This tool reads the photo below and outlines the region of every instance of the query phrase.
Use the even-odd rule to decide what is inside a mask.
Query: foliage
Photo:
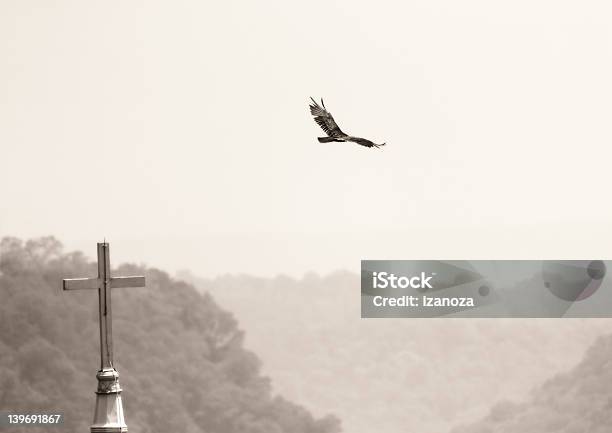
[[[612,335],[600,336],[586,353],[582,361],[570,371],[553,377],[533,390],[528,401],[518,403],[503,401],[493,406],[488,415],[478,422],[465,426],[457,427],[452,433],[599,433],[607,433],[612,423],[612,394],[609,384],[612,380]]]
[[[130,431],[145,433],[174,431],[189,433],[203,432],[236,433],[334,433],[340,431],[339,421],[333,415],[317,420],[304,409],[272,393],[269,380],[260,374],[260,362],[257,356],[243,348],[243,334],[232,314],[220,308],[209,294],[201,294],[189,284],[172,279],[160,270],[131,265],[123,265],[113,271],[115,275],[145,274],[147,281],[146,288],[113,289],[113,332],[116,366],[121,375],[125,413]],[[97,295],[88,290],[62,293],[61,278],[96,276],[96,266],[79,253],[64,253],[60,242],[51,237],[25,241],[4,237],[0,245],[0,410],[32,412],[64,412],[65,425],[53,431],[86,432],[93,416],[94,391],[96,387],[95,373],[99,363],[99,336],[97,316]],[[7,432],[36,431],[29,428]]]

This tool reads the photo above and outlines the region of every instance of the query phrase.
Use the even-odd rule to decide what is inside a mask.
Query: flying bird
[[[353,142],[369,148],[374,147],[378,148],[385,145],[387,143],[377,144],[367,139],[348,135],[343,132],[338,126],[330,112],[326,108],[321,98],[321,106],[311,97],[310,111],[313,116],[315,121],[323,130],[327,135],[327,137],[318,137],[318,141],[322,143],[337,142]]]

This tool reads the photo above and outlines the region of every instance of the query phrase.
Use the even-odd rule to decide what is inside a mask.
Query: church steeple
[[[111,277],[111,272],[109,252],[109,243],[97,243],[98,274],[97,278],[63,279],[63,290],[97,289],[99,294],[100,346],[100,369],[96,376],[98,382],[94,420],[90,429],[90,433],[120,433],[128,431],[124,417],[119,380],[119,374],[113,365],[112,324],[111,303],[111,289],[123,287],[145,287],[145,276]]]

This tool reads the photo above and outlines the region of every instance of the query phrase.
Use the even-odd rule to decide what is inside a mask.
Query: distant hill
[[[600,338],[589,348],[581,362],[567,373],[558,374],[535,389],[527,400],[519,403],[506,401],[495,404],[486,417],[477,423],[454,429],[451,433],[605,433],[609,433],[612,422],[612,336],[608,335]]]
[[[247,331],[245,346],[258,354],[263,361],[263,371],[270,376],[275,390],[317,414],[324,414],[330,410],[341,418],[345,430],[352,433],[403,433],[408,432],[431,433],[448,432],[453,426],[481,419],[497,401],[524,399],[531,389],[557,373],[569,369],[578,363],[587,347],[599,336],[612,331],[612,320],[601,319],[360,319],[360,279],[358,273],[338,272],[322,276],[309,272],[299,279],[280,275],[275,278],[259,278],[247,275],[224,275],[214,278],[200,278],[183,271],[179,278],[191,281],[205,293],[210,293],[222,305],[232,311]]]
[[[340,421],[331,415],[316,419],[305,409],[272,393],[270,381],[260,373],[261,363],[257,356],[243,347],[244,336],[232,314],[220,308],[208,293],[199,293],[190,284],[170,278],[164,271],[131,265],[123,265],[113,270],[115,275],[144,274],[147,280],[146,288],[113,289],[113,327],[116,365],[121,377],[127,423],[131,432],[232,433],[334,433],[340,431]],[[49,237],[24,241],[14,238],[3,238],[0,245],[0,410],[65,413],[65,425],[53,431],[86,432],[92,422],[96,384],[95,374],[99,365],[98,297],[94,291],[61,292],[62,278],[96,276],[96,266],[78,252],[65,253],[57,239]],[[9,432],[34,431],[30,427]]]

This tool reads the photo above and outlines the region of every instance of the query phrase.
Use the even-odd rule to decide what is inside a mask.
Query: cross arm
[[[110,283],[111,288],[115,288],[138,287],[145,287],[145,276],[126,276],[124,277],[115,277],[111,278]]]
[[[63,279],[63,290],[99,289],[101,282],[99,278],[77,278],[73,279]],[[127,276],[125,277],[114,277],[110,279],[110,287],[112,288],[145,287],[145,276]]]
[[[63,290],[71,290],[92,289],[98,289],[100,284],[99,278],[77,278],[73,279],[63,279]]]

